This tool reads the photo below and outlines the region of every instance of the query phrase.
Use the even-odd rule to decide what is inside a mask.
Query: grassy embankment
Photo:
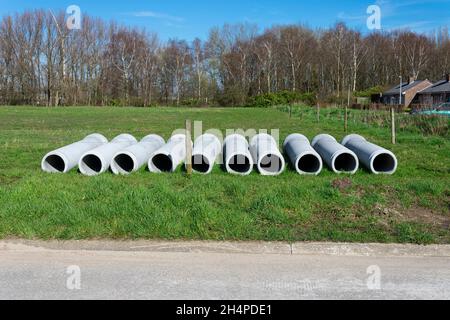
[[[400,166],[395,176],[375,176],[362,169],[353,177],[337,176],[327,169],[318,177],[299,176],[290,169],[279,177],[261,177],[256,172],[248,177],[229,176],[218,166],[211,175],[187,178],[181,170],[174,174],[153,175],[144,170],[129,177],[116,177],[109,173],[95,178],[84,177],[74,171],[66,175],[50,175],[40,172],[40,160],[46,152],[78,140],[93,132],[101,132],[109,138],[126,131],[140,138],[152,132],[168,138],[174,129],[183,127],[185,119],[202,120],[204,128],[233,129],[237,128],[274,129],[280,128],[282,140],[290,133],[298,132],[313,138],[316,134],[327,132],[340,139],[345,135],[342,120],[336,111],[322,110],[321,122],[317,123],[315,109],[296,108],[291,119],[288,114],[278,109],[189,109],[163,108],[144,109],[130,108],[58,108],[0,107],[0,238],[12,237],[54,239],[122,238],[171,239],[326,241],[374,242],[450,243],[450,166],[450,140],[448,135],[423,135],[415,128],[404,127],[399,130],[397,146],[390,145],[389,129],[373,124],[366,124],[353,116],[359,112],[352,111],[350,119],[350,131],[360,133],[375,142],[391,149],[398,155]]]

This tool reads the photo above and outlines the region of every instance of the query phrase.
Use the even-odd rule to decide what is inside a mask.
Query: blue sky
[[[0,0],[0,15],[36,8],[51,9],[55,11],[62,10],[73,4],[77,5],[81,8],[82,12],[108,20],[112,19],[120,23],[144,27],[149,30],[157,32],[163,40],[174,38],[191,40],[198,36],[203,39],[207,37],[209,29],[214,26],[220,26],[226,23],[232,23],[245,22],[259,25],[262,29],[277,24],[301,23],[314,28],[331,26],[338,21],[342,21],[366,33],[367,6],[374,4],[380,5],[382,12],[382,29],[389,30],[397,28],[408,29],[420,32],[429,32],[440,26],[450,25],[450,0],[315,0],[311,1],[295,0],[280,0],[276,1],[262,0],[196,0],[192,1],[180,0],[139,0],[117,1],[91,0]]]

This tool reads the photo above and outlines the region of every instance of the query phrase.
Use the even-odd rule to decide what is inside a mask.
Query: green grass
[[[174,129],[183,128],[185,119],[203,120],[203,129],[281,129],[281,140],[291,133],[300,132],[311,138],[326,131],[340,139],[344,136],[343,124],[338,114],[323,109],[321,122],[317,123],[314,109],[297,108],[292,119],[280,109],[187,109],[165,108],[140,109],[134,108],[58,108],[0,107],[0,238],[12,237],[50,239],[88,239],[95,238],[134,239],[268,240],[427,243],[450,243],[449,215],[450,197],[450,142],[448,136],[424,136],[413,130],[400,130],[396,147],[391,145],[388,129],[350,120],[350,131],[362,134],[374,142],[391,149],[398,155],[400,166],[395,176],[375,176],[362,169],[353,177],[337,176],[327,169],[318,177],[299,176],[290,169],[278,177],[262,177],[255,173],[247,177],[230,176],[217,167],[212,175],[187,177],[180,168],[177,173],[156,175],[143,171],[128,177],[116,177],[109,173],[93,178],[84,177],[74,171],[66,175],[49,175],[40,171],[41,156],[53,149],[76,141],[93,132],[99,132],[111,138],[120,133],[129,132],[139,138],[151,133],[161,134],[167,140]],[[350,179],[349,188],[338,189],[333,186],[337,179]]]

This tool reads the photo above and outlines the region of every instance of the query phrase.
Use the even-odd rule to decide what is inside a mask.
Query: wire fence
[[[392,125],[392,116],[390,110],[380,109],[367,109],[363,110],[347,109],[347,121],[345,116],[346,112],[345,107],[309,107],[301,105],[294,105],[292,106],[278,106],[277,108],[282,111],[290,114],[290,117],[308,121],[340,121],[344,127],[346,120],[348,125],[365,126],[379,128],[384,128],[391,131]],[[445,137],[449,137],[450,118],[441,116],[415,115],[402,112],[396,112],[395,116],[396,132],[408,132],[417,133],[425,135],[433,135]]]

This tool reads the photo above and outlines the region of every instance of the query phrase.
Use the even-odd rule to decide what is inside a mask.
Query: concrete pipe
[[[80,141],[53,151],[49,153],[42,159],[41,166],[42,170],[49,173],[66,173],[73,169],[76,165],[77,166],[80,159],[84,153],[94,149],[108,142],[108,141],[103,135],[99,134],[92,134]]]
[[[335,138],[331,136],[326,134],[316,136],[312,142],[312,146],[319,154],[328,166],[336,173],[347,173],[352,174],[356,173],[359,168],[359,162],[358,158],[354,152],[347,148],[337,142]]]
[[[113,139],[111,142],[101,146],[84,154],[81,158],[79,162],[79,167],[80,171],[83,175],[90,176],[95,176],[106,172],[109,168],[113,159],[114,155],[118,152],[132,145],[137,143],[137,140],[132,136],[128,134],[122,134]]]
[[[374,174],[393,174],[396,172],[398,165],[398,161],[396,157],[392,152],[372,143],[368,142],[365,138],[359,135],[353,134],[345,137],[342,142],[343,145],[353,151],[358,157],[361,162],[367,168]]]
[[[291,163],[297,172],[302,175],[316,175],[320,174],[323,168],[323,164],[322,159],[318,153],[313,149],[308,139],[304,135],[298,134],[292,134],[285,139],[284,145],[284,149],[291,162]]]
[[[182,134],[178,134],[173,136],[168,142],[153,154],[149,160],[148,166],[150,171],[154,173],[170,172],[174,172],[179,165],[185,160],[186,156],[186,135]]]
[[[224,146],[223,151],[225,168],[228,173],[239,175],[248,175],[252,172],[254,164],[252,156],[249,150],[249,145],[247,141],[244,136],[238,134],[234,134],[227,137],[224,142]]]
[[[284,172],[285,168],[285,161],[279,149],[275,140],[271,135],[267,134],[258,134],[251,139],[250,144],[250,150],[257,167],[260,174],[266,176],[274,176],[279,175]]]
[[[196,139],[194,146],[192,160],[192,167],[194,172],[202,174],[210,174],[213,169],[217,159],[221,152],[221,148],[222,146],[220,141],[215,135],[209,134],[204,134]]]
[[[115,154],[112,161],[111,165],[111,169],[114,174],[119,175],[127,175],[137,171],[145,165],[147,165],[148,162],[153,153],[162,147],[165,143],[164,139],[157,135],[149,135],[144,138],[138,143],[131,146],[126,149]]]

